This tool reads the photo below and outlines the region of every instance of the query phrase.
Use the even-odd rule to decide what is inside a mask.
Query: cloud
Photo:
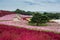
[[[36,3],[31,2],[27,1],[24,1],[24,3],[31,5],[36,5]]]
[[[60,1],[58,0],[46,0],[41,2],[48,3],[55,4],[58,3],[56,4],[60,3]]]

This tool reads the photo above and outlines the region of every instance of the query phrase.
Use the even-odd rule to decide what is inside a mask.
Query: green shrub
[[[38,13],[36,13],[36,15],[35,13],[31,19],[30,23],[33,23],[37,25],[35,26],[39,26],[39,24],[43,25],[41,24],[46,23],[49,21],[49,17],[45,15]]]

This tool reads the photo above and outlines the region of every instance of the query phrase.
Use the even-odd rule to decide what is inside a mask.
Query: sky
[[[14,10],[19,9],[27,11],[40,11],[53,12],[60,12],[60,0],[0,0],[0,10],[12,10],[10,11]]]

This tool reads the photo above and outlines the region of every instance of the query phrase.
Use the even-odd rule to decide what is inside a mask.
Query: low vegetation
[[[32,23],[36,25],[37,26],[41,25],[42,26],[47,25],[45,24],[49,21],[49,17],[48,17],[45,15],[38,13],[37,13],[33,15],[33,18],[32,16],[30,23],[29,21],[30,25]]]

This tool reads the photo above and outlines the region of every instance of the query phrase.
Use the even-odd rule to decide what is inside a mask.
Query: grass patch
[[[49,24],[41,23],[43,24],[39,24],[39,26],[47,26]]]
[[[35,26],[36,26],[36,23],[28,23],[28,25]]]
[[[41,24],[37,25],[39,26],[47,26],[49,24],[43,23]],[[36,23],[28,23],[28,25],[35,26],[36,26]]]

